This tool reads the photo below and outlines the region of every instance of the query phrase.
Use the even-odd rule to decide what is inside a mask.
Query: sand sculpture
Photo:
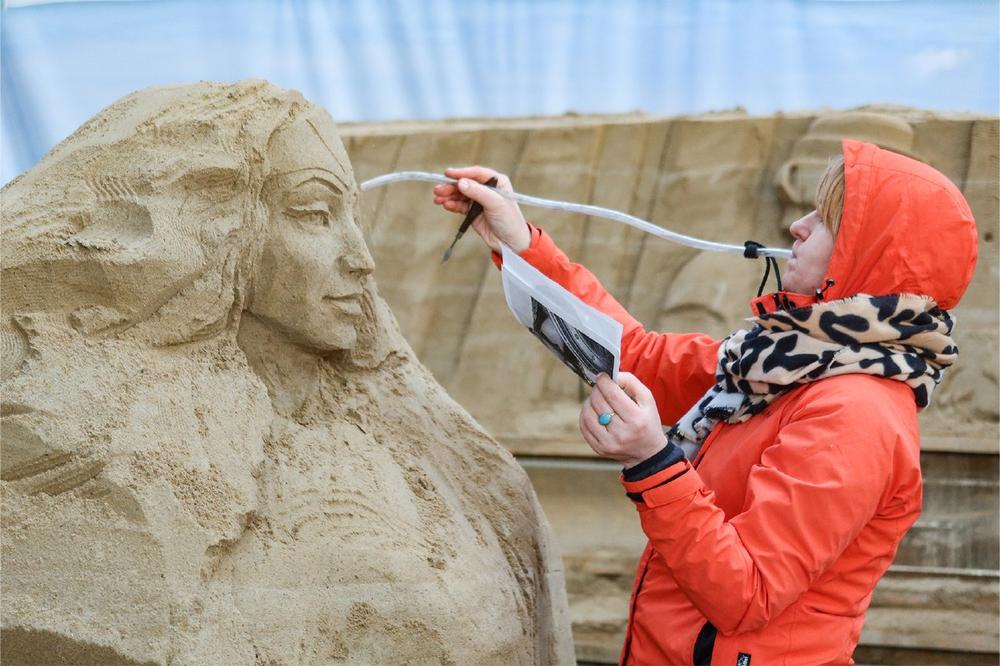
[[[573,662],[562,574],[535,496],[522,469],[443,390],[407,347],[371,276],[374,265],[359,227],[357,186],[346,154],[330,116],[299,96],[261,81],[157,88],[134,93],[101,112],[2,192],[3,404],[2,463],[3,537],[2,663],[144,664],[149,663],[323,663],[524,664]]]
[[[781,165],[775,175],[775,185],[782,200],[786,204],[779,225],[781,231],[786,230],[792,221],[814,209],[816,187],[832,156],[840,154],[842,138],[848,137],[873,143],[885,148],[920,159],[913,151],[914,131],[910,123],[905,119],[873,111],[857,110],[819,116],[809,126],[806,132],[796,140],[790,156]]]

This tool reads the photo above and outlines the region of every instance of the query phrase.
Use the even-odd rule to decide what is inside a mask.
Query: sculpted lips
[[[346,314],[354,316],[361,316],[362,310],[360,300],[361,296],[361,292],[348,294],[339,296],[328,296],[324,297],[324,301],[331,304],[336,308]]]

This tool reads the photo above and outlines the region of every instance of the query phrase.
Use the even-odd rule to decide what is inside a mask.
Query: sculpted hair
[[[205,83],[145,89],[123,98],[92,118],[30,170],[4,187],[2,235],[3,280],[0,286],[7,314],[38,312],[67,315],[72,326],[86,335],[105,337],[127,333],[161,346],[209,338],[236,327],[246,297],[247,285],[266,234],[267,213],[260,196],[269,170],[267,147],[270,136],[312,107],[300,94],[260,81],[244,81],[234,84]]]

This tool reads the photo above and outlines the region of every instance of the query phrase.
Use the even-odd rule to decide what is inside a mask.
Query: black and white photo
[[[532,326],[528,329],[545,344],[563,363],[588,384],[593,385],[598,375],[603,372],[611,376],[614,372],[614,354],[599,343],[568,323],[532,297],[531,301],[532,317]]]
[[[619,322],[591,307],[534,268],[515,253],[504,247],[502,273],[505,296],[512,313],[535,336],[564,364],[589,385],[593,385],[599,373],[605,373],[613,378],[617,378],[620,353],[622,327]]]

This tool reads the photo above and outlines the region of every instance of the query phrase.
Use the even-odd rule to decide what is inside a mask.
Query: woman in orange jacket
[[[932,167],[862,142],[843,141],[843,153],[821,178],[816,209],[790,226],[795,239],[782,290],[753,300],[754,325],[719,341],[704,335],[648,332],[614,300],[587,269],[570,261],[543,231],[527,224],[516,204],[480,184],[499,176],[499,188],[511,191],[510,179],[480,166],[445,171],[460,183],[435,187],[435,202],[452,212],[465,213],[473,199],[485,208],[473,226],[495,254],[503,242],[560,285],[624,324],[619,385],[602,375],[580,413],[580,432],[597,454],[624,463],[622,482],[649,540],[636,574],[622,664],[851,664],[874,586],[891,563],[901,539],[920,513],[922,490],[917,413],[927,406],[944,369],[958,358],[948,311],[957,304],[972,277],[977,255],[977,233],[971,211],[958,189]],[[665,438],[662,424],[672,424]]]

